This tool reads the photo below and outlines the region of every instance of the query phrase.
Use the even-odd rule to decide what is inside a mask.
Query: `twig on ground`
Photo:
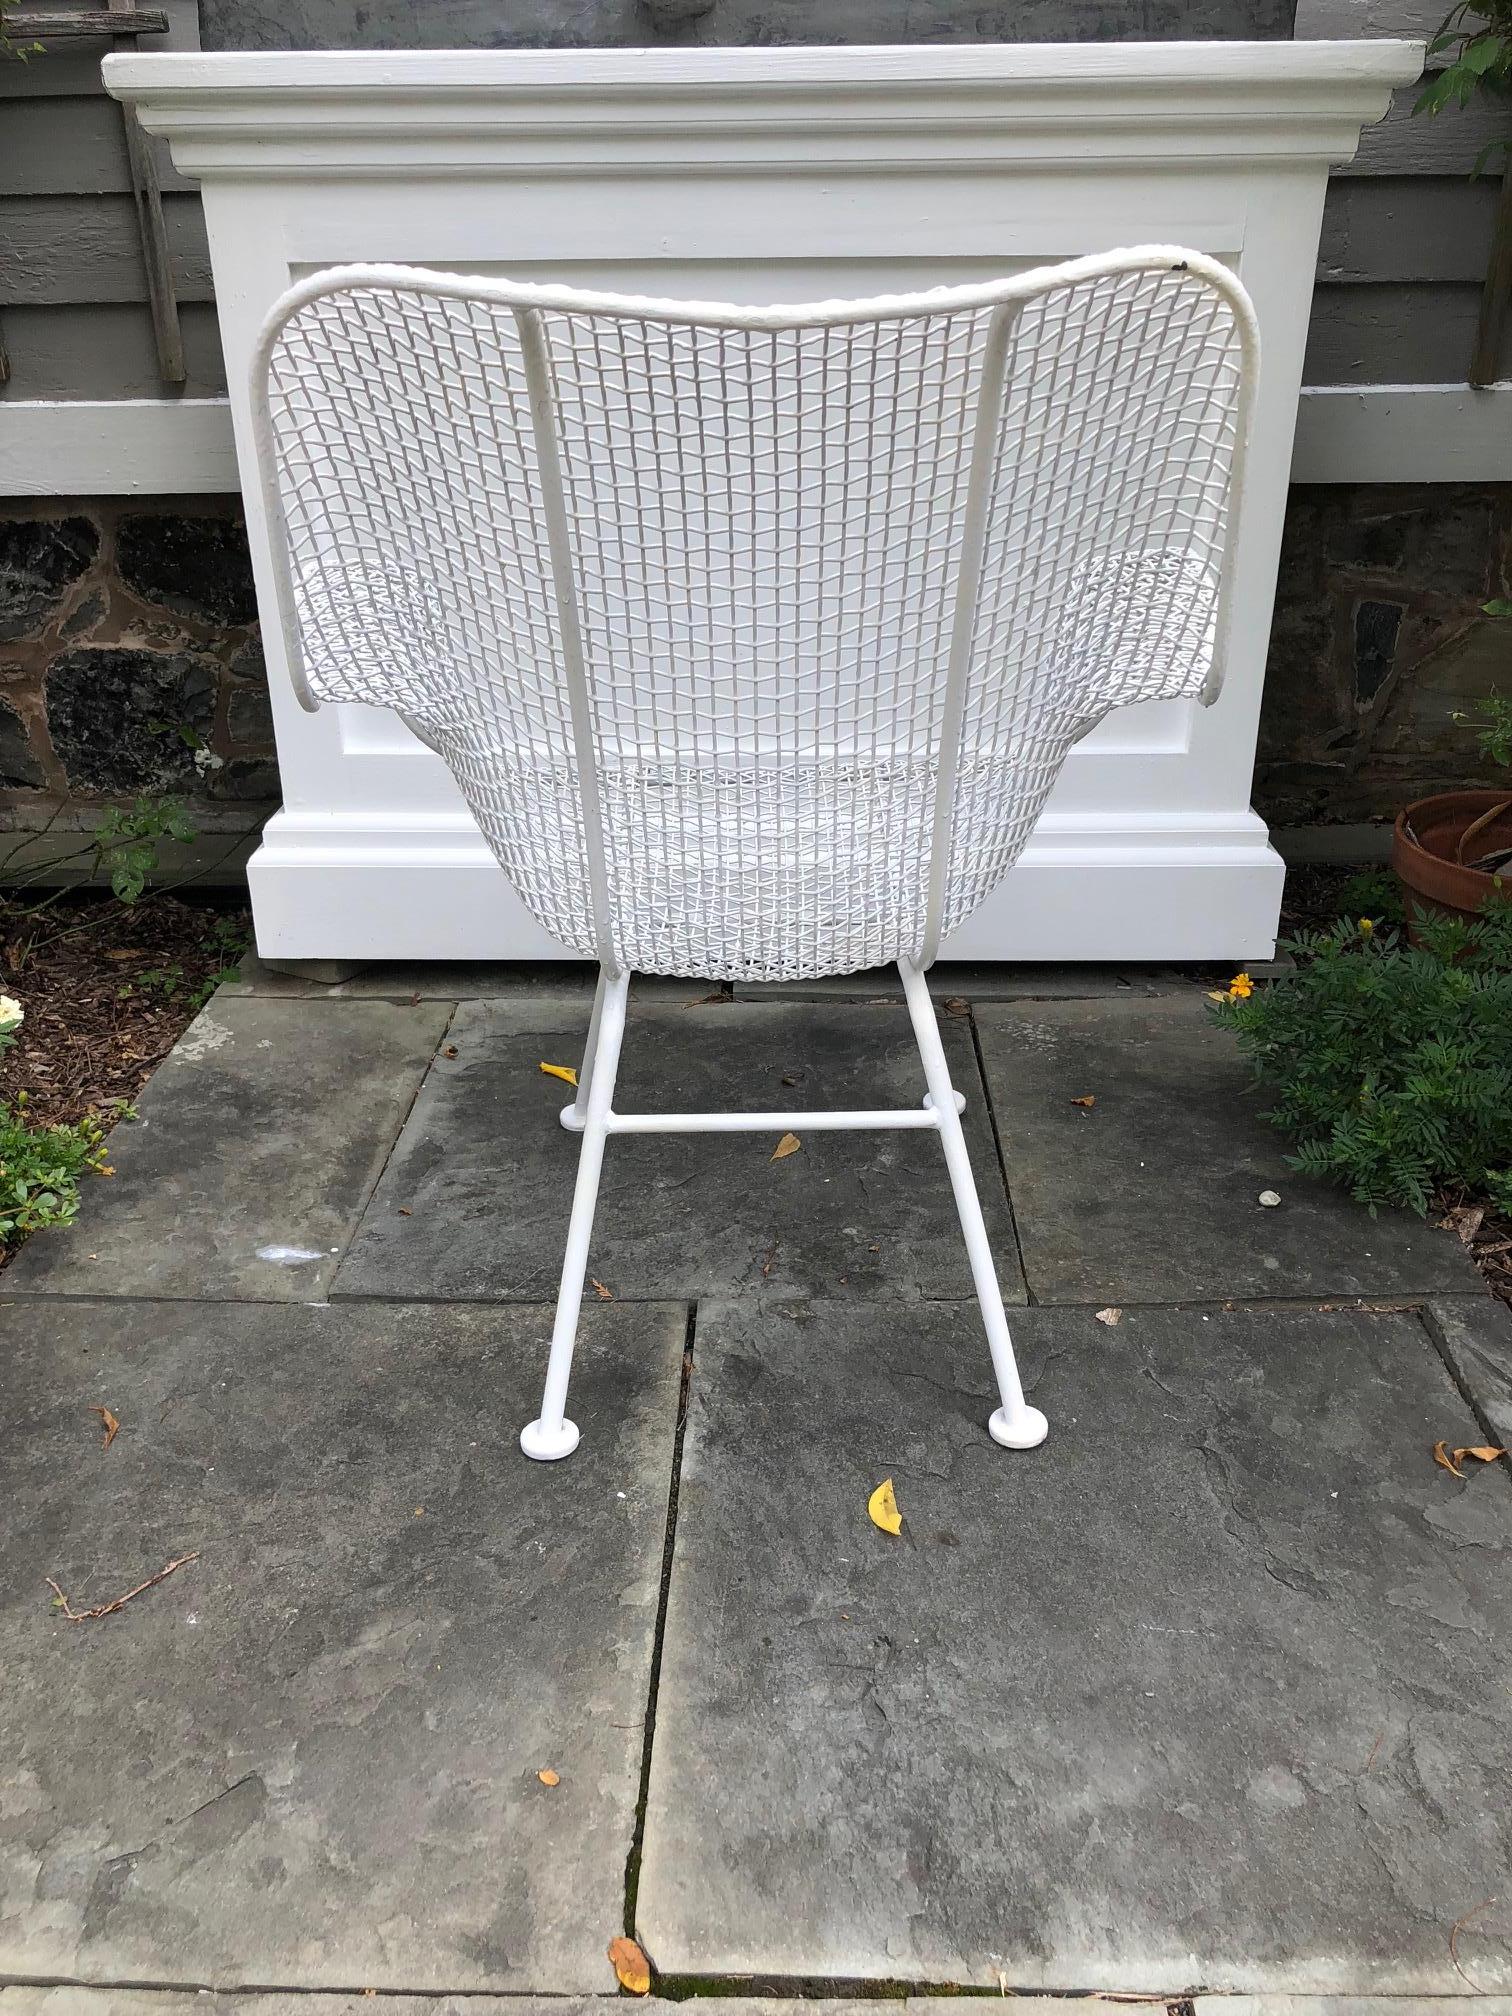
[[[1459,1959],[1457,1949],[1458,1936],[1471,1920],[1498,1902],[1494,1896],[1474,1906],[1454,1922],[1449,1935],[1449,1954],[1454,1967],[1472,1990],[1478,1994],[1484,1992],[1466,1971]]]
[[[195,1551],[173,1560],[142,1583],[108,1603],[85,1610],[75,1611],[57,1582],[47,1577],[47,1584],[54,1592],[64,1618],[73,1622],[91,1621],[120,1610],[133,1599],[164,1580],[178,1569],[200,1558],[199,1552]]]

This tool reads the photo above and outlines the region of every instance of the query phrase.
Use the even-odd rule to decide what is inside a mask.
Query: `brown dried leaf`
[[[540,1770],[536,1774],[540,1783],[549,1788],[553,1788],[559,1785],[560,1781],[559,1773],[548,1767]]]
[[[607,1301],[613,1299],[612,1291],[608,1287],[595,1277],[589,1277],[591,1285],[599,1299]]]
[[[769,1160],[774,1163],[787,1158],[800,1151],[802,1145],[800,1137],[788,1131],[780,1139]]]
[[[621,1935],[610,1941],[607,1953],[621,1987],[634,1995],[643,1996],[649,1993],[651,1982],[649,1963],[643,1951],[635,1941]]]
[[[1492,1462],[1507,1455],[1507,1448],[1491,1445],[1469,1445],[1455,1448],[1452,1453],[1454,1462],[1458,1463],[1469,1457],[1483,1464]]]
[[[944,1012],[949,1016],[959,1018],[969,1016],[971,1012],[970,1002],[962,997],[949,997],[944,1000],[943,1005]]]
[[[1096,1312],[1096,1320],[1108,1327],[1115,1327],[1121,1321],[1122,1309],[1116,1306],[1110,1306]]]
[[[442,1049],[442,1055],[448,1059],[455,1059],[459,1054],[457,1045],[453,1043],[446,1043]]]
[[[1463,1478],[1463,1473],[1449,1455],[1447,1442],[1440,1440],[1433,1445],[1432,1454],[1434,1463],[1448,1471],[1457,1478]]]
[[[104,1434],[101,1448],[108,1448],[118,1433],[120,1424],[118,1419],[111,1410],[103,1406],[96,1406],[89,1409],[100,1417],[104,1426]]]
[[[1089,1110],[1095,1106],[1095,1095],[1082,1095],[1071,1098],[1070,1103],[1074,1106]]]

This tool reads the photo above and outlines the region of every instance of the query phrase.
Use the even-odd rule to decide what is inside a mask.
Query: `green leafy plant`
[[[11,33],[10,17],[14,10],[14,0],[0,0],[0,61],[12,60],[25,63],[33,56],[44,54],[44,45],[39,41],[17,41]]]
[[[1512,768],[1512,696],[1493,690],[1481,700],[1469,714],[1456,715],[1456,720],[1466,720],[1479,723],[1476,740],[1483,755],[1496,764]]]
[[[1447,56],[1449,60],[1433,76],[1416,101],[1413,111],[1434,116],[1450,106],[1462,109],[1481,91],[1500,96],[1512,95],[1512,0],[1462,0],[1450,11],[1428,48],[1428,58]],[[1482,149],[1473,170],[1478,174],[1492,156],[1512,150],[1512,140],[1495,140]]]
[[[76,1125],[32,1126],[26,1115],[26,1095],[22,1092],[13,1103],[0,1101],[0,1245],[16,1244],[35,1231],[72,1222],[78,1212],[80,1180],[86,1175],[109,1176],[114,1173],[109,1163],[104,1122],[92,1114]]]
[[[1436,1189],[1456,1183],[1512,1211],[1512,901],[1500,897],[1474,920],[1419,916],[1416,947],[1367,916],[1285,941],[1298,964],[1293,975],[1256,990],[1242,974],[1213,1010],[1277,1097],[1266,1117],[1295,1141],[1292,1167],[1340,1185],[1371,1209],[1396,1203],[1425,1214]]]

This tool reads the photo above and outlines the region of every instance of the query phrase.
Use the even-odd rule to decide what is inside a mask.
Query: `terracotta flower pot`
[[[1394,829],[1391,864],[1406,896],[1409,921],[1416,908],[1468,918],[1478,915],[1497,886],[1512,895],[1512,859],[1497,872],[1467,864],[1512,850],[1512,792],[1476,789],[1436,794],[1409,805],[1398,816]]]

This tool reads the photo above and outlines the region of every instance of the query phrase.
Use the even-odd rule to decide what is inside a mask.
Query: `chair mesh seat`
[[[297,671],[315,699],[392,706],[448,764],[503,870],[538,922],[565,947],[635,970],[723,979],[803,979],[922,956],[989,896],[1018,859],[1073,744],[1116,705],[1211,694],[1221,660],[1223,553],[1251,330],[1241,290],[1209,262],[1157,248],[914,300],[757,311],[624,301],[394,269],[321,276],[266,335],[265,474]]]

